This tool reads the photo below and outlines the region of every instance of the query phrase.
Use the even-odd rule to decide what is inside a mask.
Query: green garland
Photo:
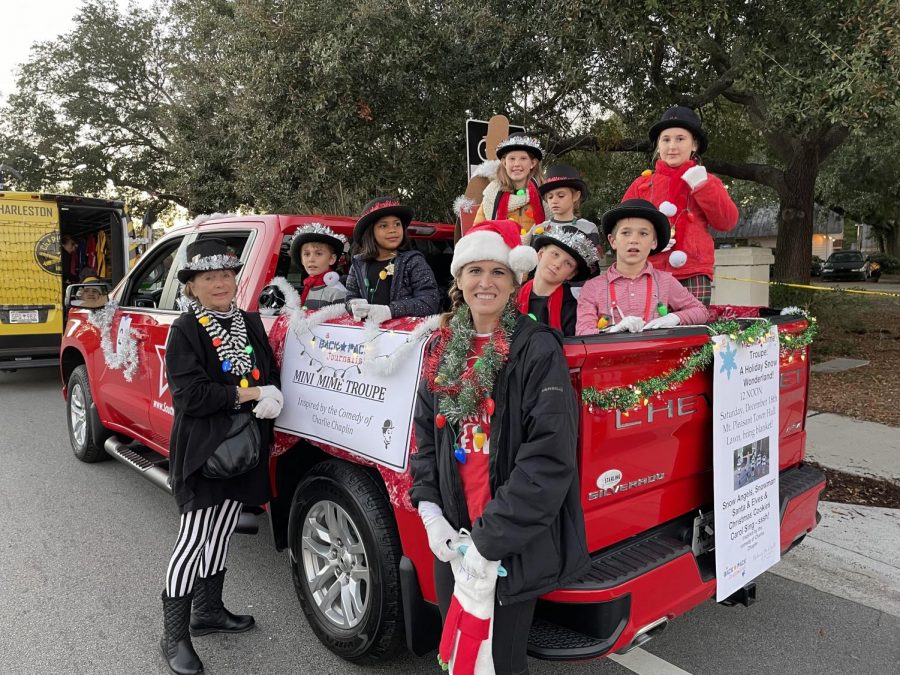
[[[516,323],[518,310],[510,303],[505,309],[501,317],[498,331],[484,347],[469,376],[466,371],[472,345],[476,334],[469,309],[466,305],[459,307],[449,322],[449,337],[440,356],[440,361],[431,389],[439,394],[439,411],[450,424],[457,425],[476,414],[484,399],[492,392],[496,376],[508,357],[509,342]]]
[[[582,401],[589,406],[607,410],[617,409],[624,412],[649,403],[650,398],[668,391],[691,377],[698,371],[707,367],[713,360],[715,343],[711,340],[682,360],[682,365],[657,376],[638,381],[631,385],[602,390],[587,386],[582,393]],[[764,342],[773,324],[768,320],[756,321],[743,331],[737,321],[729,320],[714,323],[708,326],[711,336],[726,335],[734,342],[744,345]],[[810,345],[818,329],[815,317],[798,310],[797,314],[807,319],[807,327],[801,334],[793,335],[779,332],[779,344],[782,352],[789,354],[789,361],[793,360],[793,353]],[[800,356],[805,359],[805,352]]]

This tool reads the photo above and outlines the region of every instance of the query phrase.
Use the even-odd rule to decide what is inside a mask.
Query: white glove
[[[644,325],[643,330],[649,330],[667,328],[678,326],[681,322],[680,317],[674,313],[669,313],[664,316],[658,317],[648,322]]]
[[[625,316],[617,323],[607,330],[610,333],[626,332],[625,331],[633,333],[640,332],[644,326],[643,318],[638,316]]]
[[[668,243],[660,252],[661,253],[667,252],[671,250],[675,245],[676,241],[676,237],[671,237]]]
[[[443,515],[440,507],[431,502],[424,501],[419,503],[418,511],[426,530],[429,546],[436,558],[444,563],[459,557],[456,547],[459,542],[459,534],[449,523]]]
[[[273,397],[262,399],[261,398],[254,408],[254,415],[260,419],[273,419],[279,416],[282,409],[282,403]]]
[[[365,299],[352,299],[347,302],[354,320],[361,321],[368,315],[370,305]]]
[[[277,402],[279,406],[283,406],[284,400],[282,392],[274,385],[264,385],[259,387],[260,391],[260,395],[258,401],[261,401],[265,399],[273,399]]]
[[[264,385],[259,387],[260,391],[260,396],[254,410],[255,416],[260,419],[274,419],[279,415],[282,409],[284,401],[282,392],[278,388],[273,385]]]
[[[681,178],[689,185],[692,190],[697,188],[697,187],[708,179],[708,175],[704,166],[696,165],[685,171]]]
[[[500,562],[486,560],[480,553],[471,538],[467,538],[463,541],[468,545],[461,562],[461,571],[466,574],[471,578],[478,579],[492,578],[497,576]]]
[[[390,307],[387,305],[368,305],[368,314],[367,319],[379,324],[392,318]]]

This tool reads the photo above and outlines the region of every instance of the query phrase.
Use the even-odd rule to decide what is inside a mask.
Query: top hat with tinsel
[[[302,267],[301,253],[303,244],[315,242],[324,244],[330,248],[336,257],[340,258],[347,246],[346,236],[336,233],[330,228],[318,222],[313,222],[304,225],[297,230],[291,243],[290,256],[295,265]]]
[[[571,281],[579,281],[589,278],[592,268],[598,264],[598,258],[596,248],[584,234],[577,232],[565,231],[557,228],[550,231],[546,231],[533,239],[531,244],[536,251],[548,245],[557,246],[575,259],[578,269]]]
[[[455,245],[450,270],[453,277],[457,277],[464,266],[472,262],[487,260],[507,265],[516,275],[523,275],[533,270],[537,263],[537,252],[530,246],[522,244],[519,225],[513,220],[490,220],[480,222],[469,229]]]
[[[642,199],[629,199],[603,214],[601,221],[603,232],[608,237],[612,232],[616,224],[621,220],[627,218],[641,218],[651,222],[656,232],[657,246],[650,251],[650,255],[655,254],[665,248],[669,241],[671,228],[669,219],[650,202]]]
[[[691,132],[698,142],[697,154],[703,155],[708,146],[708,139],[701,127],[701,122],[695,111],[685,106],[672,106],[664,112],[659,121],[650,128],[649,137],[655,148],[659,136],[665,129],[674,128],[684,128]]]
[[[567,187],[581,192],[580,203],[583,204],[587,201],[589,194],[588,189],[579,171],[573,167],[566,165],[554,165],[547,169],[543,184],[539,186],[538,190],[542,198],[546,193],[561,187]]]
[[[396,216],[401,222],[404,229],[408,227],[413,217],[413,212],[411,208],[403,205],[396,198],[388,196],[377,197],[366,204],[354,228],[353,239],[358,244],[362,242],[362,236],[366,229],[385,216]]]
[[[514,133],[498,143],[496,150],[497,159],[501,159],[508,153],[514,151],[524,151],[540,162],[543,158],[543,150],[538,139],[523,133]]]
[[[243,264],[237,256],[229,250],[226,241],[218,238],[205,238],[196,240],[187,246],[186,253],[186,264],[177,273],[178,280],[183,284],[191,280],[196,273],[203,271],[226,270],[232,270],[236,273],[241,269]]]

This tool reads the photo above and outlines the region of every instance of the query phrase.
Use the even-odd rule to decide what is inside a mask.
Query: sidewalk
[[[803,543],[770,569],[772,573],[884,612],[900,618],[900,565],[895,554],[900,548],[900,510],[820,501],[821,522],[806,538]]]
[[[803,543],[771,569],[772,573],[900,617],[900,564],[895,553],[900,549],[900,510],[820,501],[821,522],[806,538]],[[826,467],[857,475],[881,478],[900,483],[900,429],[833,414],[810,411],[807,421],[806,457]]]
[[[807,438],[806,453],[807,458],[827,467],[858,475],[882,478],[900,484],[900,429],[871,422],[865,422],[834,414],[810,411],[806,423]]]

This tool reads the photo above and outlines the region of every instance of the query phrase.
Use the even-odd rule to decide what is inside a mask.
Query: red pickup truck
[[[582,580],[542,597],[530,635],[529,651],[534,657],[555,660],[589,659],[634,648],[652,638],[673,619],[712,597],[716,589],[714,538],[712,534],[712,377],[707,369],[631,413],[581,408],[578,456],[581,488],[592,569]],[[432,559],[423,528],[405,493],[410,477],[325,444],[278,433],[271,458],[273,497],[267,512],[277,548],[288,549],[296,593],[320,641],[347,660],[363,663],[387,658],[403,644],[420,656],[436,647],[440,625],[432,575]],[[191,240],[212,236],[225,239],[245,264],[239,278],[237,300],[242,309],[257,311],[260,298],[272,300],[270,281],[278,275],[299,286],[299,271],[290,264],[289,242],[296,228],[315,219],[349,236],[354,221],[342,217],[246,216],[216,219],[173,230],[155,244],[112,292],[106,310],[70,309],[60,356],[72,448],[77,458],[90,463],[111,454],[165,490],[172,407],[163,363],[168,328],[177,315],[177,260]],[[703,328],[682,327],[645,334],[621,334],[568,338],[564,347],[575,389],[620,387],[667,370],[710,339]],[[800,542],[818,523],[817,505],[825,477],[804,461],[809,360],[782,358],[780,365],[780,540],[782,554]],[[453,227],[415,222],[409,229],[415,247],[424,253],[444,287],[449,281]],[[772,316],[777,329],[798,334],[806,327],[803,318]],[[271,313],[263,318],[275,343],[284,337],[288,322]],[[749,604],[756,596],[752,581],[725,602]],[[598,479],[612,471],[622,474],[615,491],[598,488]],[[413,325],[398,319],[397,331]]]

